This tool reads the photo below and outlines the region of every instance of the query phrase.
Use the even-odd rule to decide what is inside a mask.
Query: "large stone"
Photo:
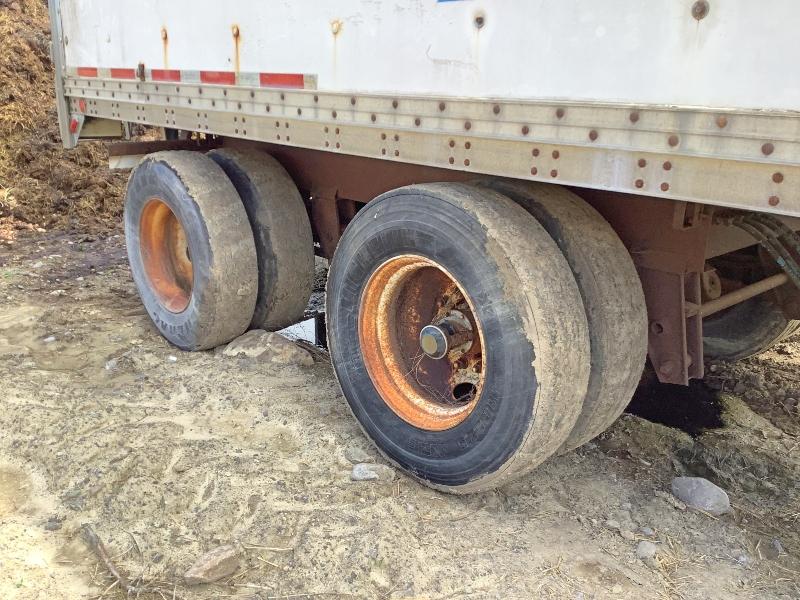
[[[675,477],[672,482],[671,487],[673,495],[690,507],[701,510],[715,516],[721,515],[730,512],[731,508],[728,494],[722,489],[706,479],[697,477]]]
[[[223,355],[227,357],[247,357],[274,364],[308,366],[313,365],[313,358],[309,352],[298,346],[293,342],[279,334],[262,330],[251,330],[229,343],[223,351]]]
[[[233,546],[221,546],[201,556],[190,568],[184,575],[184,580],[187,585],[196,585],[212,583],[226,577],[233,575],[239,569],[239,551]]]

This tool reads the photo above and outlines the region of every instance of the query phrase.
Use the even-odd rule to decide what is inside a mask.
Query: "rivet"
[[[451,156],[449,159],[449,163],[452,164],[454,164],[455,160],[454,157]]]
[[[421,119],[419,118],[415,118],[414,124],[418,127],[421,125]]]
[[[763,144],[761,149],[763,154],[767,156],[771,155],[774,151],[775,148],[773,143],[766,143],[764,144]]]
[[[691,11],[693,18],[699,21],[703,19],[708,15],[710,8],[709,3],[705,0],[699,0],[693,4]]]
[[[554,169],[550,172],[551,177],[555,178],[556,177],[558,176],[558,171]]]
[[[381,139],[384,140],[386,140],[387,136],[385,133],[382,133],[381,135]],[[327,129],[326,130],[327,132]]]
[[[629,114],[629,119],[632,123],[636,123],[640,120],[640,115],[638,111],[634,111]]]
[[[552,153],[553,160],[554,159],[559,159],[560,155],[560,153],[558,150],[554,150]]]
[[[371,114],[371,120],[372,122],[376,122],[377,118],[375,114]]]
[[[444,102],[440,102],[438,106],[438,107],[440,111],[444,111],[446,109],[446,105]]]
[[[394,99],[392,103],[392,107],[396,109],[398,108],[399,104],[398,100]]]
[[[381,152],[383,156],[384,155],[386,154],[386,150],[384,147]],[[327,146],[327,143],[326,144]]]
[[[399,142],[400,138],[398,134],[395,134],[394,136],[394,140],[395,142]]]
[[[780,198],[777,196],[771,196],[768,201],[770,206],[777,206],[780,202]]]
[[[558,108],[556,112],[556,115],[558,119],[562,119],[563,118],[565,114],[565,110],[562,108]]]
[[[319,100],[319,99],[318,95],[314,95],[313,99],[316,104]]]
[[[596,141],[598,137],[598,132],[595,130],[591,130],[589,133],[589,139],[592,141]]]
[[[485,23],[485,18],[483,15],[479,15],[475,17],[474,22],[476,28],[480,29],[484,27]]]
[[[336,146],[337,149],[341,147],[340,143],[338,142],[337,141]]]
[[[467,141],[465,144],[465,149],[469,150],[470,148],[471,150],[471,142]]]
[[[668,139],[668,143],[671,147],[675,147],[676,146],[680,143],[680,138],[676,135],[671,135]]]
[[[395,150],[394,155],[397,157],[399,157],[400,154],[399,150]]]
[[[500,105],[496,104],[493,107],[493,113],[496,115],[498,115],[501,111]]]
[[[647,161],[643,158],[642,158],[638,160],[638,166],[641,168],[645,168],[647,164]]]
[[[232,33],[235,38],[238,38],[240,35],[240,30],[238,26],[239,25],[233,25],[232,28]]]
[[[535,175],[534,176],[538,174],[538,170],[536,167],[532,167],[530,173],[531,171],[531,175]]]
[[[663,169],[666,171],[670,171],[672,168],[672,163],[669,161],[667,161],[663,163]]]
[[[784,176],[781,172],[777,172],[773,174],[772,179],[775,183],[779,184],[783,182],[784,180]]]
[[[285,99],[285,94],[283,93],[280,94],[280,98],[283,102]]]
[[[466,121],[464,125],[464,127],[466,130],[470,130],[472,126],[471,122],[470,121]]]
[[[670,187],[669,183],[665,182],[661,184],[660,189],[664,192],[668,191],[670,188]]]
[[[717,126],[722,129],[726,127],[728,123],[728,120],[726,116],[722,115],[721,115],[717,117],[716,122]]]
[[[464,165],[466,166],[470,166],[470,161],[469,159],[465,159],[464,161]]]
[[[635,187],[639,188],[643,188],[644,186],[644,181],[641,179],[637,179],[635,182]]]
[[[335,134],[338,135],[340,134],[340,129],[337,127],[335,130]],[[287,125],[288,127],[288,124]]]
[[[530,133],[530,129],[529,126],[526,125],[522,127],[522,131],[521,129],[523,135],[527,135]]]
[[[338,115],[337,111],[333,110],[335,111],[332,111],[332,118],[336,119]]]
[[[532,151],[532,155],[537,158],[540,154],[540,150],[538,148],[534,148]]]
[[[351,105],[355,105],[356,103],[356,99],[355,97],[351,97],[350,100]]]
[[[449,147],[453,148],[456,145],[454,140],[450,140],[449,145]]]

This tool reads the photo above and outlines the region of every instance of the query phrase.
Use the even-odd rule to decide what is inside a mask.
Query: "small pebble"
[[[394,480],[395,476],[395,471],[388,466],[377,464],[362,463],[354,465],[351,474],[351,480],[356,481],[383,481],[390,482]]]
[[[169,356],[168,357],[168,361],[174,363],[178,360],[176,356],[172,355],[171,355]]]
[[[649,566],[657,565],[656,561],[656,557],[658,553],[658,546],[652,542],[645,540],[641,540],[637,546],[636,551],[636,557]]]
[[[649,537],[654,537],[655,533],[655,532],[652,528],[647,526],[644,526],[640,528],[639,532],[643,535]]]
[[[56,337],[54,336],[49,336],[42,341],[47,344],[48,344],[52,343],[56,341]]]

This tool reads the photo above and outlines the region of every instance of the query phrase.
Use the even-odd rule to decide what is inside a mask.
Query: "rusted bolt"
[[[483,28],[485,24],[485,16],[483,15],[477,15],[474,20],[475,27],[479,29]]]
[[[372,113],[374,114],[371,114],[371,120],[372,122],[376,122],[377,118],[376,114]]]
[[[338,135],[340,134],[340,129],[337,127],[335,130],[335,134]],[[287,126],[288,128],[288,123]]]
[[[598,137],[598,132],[595,130],[591,130],[589,133],[589,139],[592,141],[596,141]]]
[[[496,115],[498,115],[501,111],[500,105],[496,104],[493,107],[493,113]]]
[[[726,116],[722,115],[721,115],[717,117],[716,122],[717,126],[722,129],[723,128],[725,128],[728,124],[728,120]]]
[[[552,169],[550,173],[551,177],[555,178],[558,176],[558,172],[556,169]]]
[[[336,119],[338,115],[337,111],[333,110],[335,111],[332,111],[332,118]]]
[[[671,135],[668,139],[668,143],[671,147],[675,147],[676,146],[680,143],[680,138],[676,135]]]
[[[400,156],[400,154],[399,150],[395,150],[394,154],[396,158]]]
[[[536,167],[532,167],[530,171],[532,176],[533,174],[534,176],[538,174],[538,170]]]
[[[399,105],[398,99],[397,101],[396,99],[392,101],[392,107],[395,109],[397,109]]]
[[[766,143],[764,144],[763,144],[761,149],[763,154],[767,156],[771,155],[774,151],[775,148],[773,143]]]
[[[394,139],[395,142],[399,142],[400,138],[398,134],[395,134],[393,139]]]
[[[456,144],[454,140],[450,140],[449,143],[449,147],[451,148],[455,147]]]
[[[693,18],[699,21],[705,18],[708,14],[710,10],[709,3],[705,0],[700,0],[695,2],[691,10]]]
[[[167,41],[169,36],[168,35],[167,29],[164,27],[162,27],[161,30],[161,38],[163,41]]]
[[[565,114],[565,110],[562,108],[558,108],[556,111],[556,115],[558,119],[562,119],[563,118]]]
[[[629,114],[629,119],[632,123],[636,123],[640,120],[640,115],[638,111],[634,111]]]
[[[438,106],[438,107],[440,111],[444,111],[446,109],[446,105],[444,102],[440,102]]]
[[[779,184],[783,182],[784,180],[784,176],[781,172],[777,172],[773,174],[772,178],[773,182]]]
[[[337,149],[341,147],[341,145],[338,141],[335,145]],[[288,135],[287,138],[288,140]]]
[[[240,36],[240,30],[238,25],[233,25],[232,28],[232,33],[234,38],[239,38]]]
[[[663,163],[663,169],[666,171],[670,171],[672,168],[672,163],[669,161],[667,161]]]
[[[647,164],[647,162],[644,158],[640,158],[638,161],[638,166],[641,168],[645,168]]]
[[[530,129],[529,126],[526,125],[522,127],[521,131],[523,135],[527,135],[530,133]]]
[[[471,122],[470,121],[466,121],[464,125],[464,127],[466,130],[470,130],[472,126]]]
[[[419,118],[415,118],[414,124],[418,127],[421,125],[421,119]]]
[[[449,162],[451,165],[454,164],[455,160],[454,157],[451,156],[449,159]]]
[[[470,159],[465,159],[464,161],[464,165],[466,166],[470,166]]]
[[[280,96],[281,101],[284,101],[285,99],[285,94],[283,93],[281,93]]]
[[[669,183],[665,182],[663,183],[662,183],[660,187],[661,191],[666,192],[670,189],[670,187]]]
[[[382,133],[381,135],[381,139],[386,141],[387,137],[386,133]],[[327,129],[326,127],[326,131],[327,133]]]
[[[635,187],[640,189],[644,187],[644,181],[641,179],[637,179],[635,182]]]
[[[655,321],[650,324],[650,328],[651,332],[657,335],[661,335],[664,331],[664,326],[659,322]]]
[[[469,150],[470,148],[471,150],[471,142],[467,141],[465,144],[465,149]]]
[[[552,154],[553,159],[557,159],[556,160],[560,158],[560,153],[558,150],[554,150],[552,153]]]
[[[386,150],[384,147],[381,151],[382,155],[386,155]],[[327,141],[326,144],[327,146]]]
[[[777,196],[771,196],[768,201],[769,205],[775,207],[773,206],[777,206],[780,202],[780,198]]]
[[[538,148],[534,148],[532,151],[532,156],[537,157],[540,155],[540,151]]]

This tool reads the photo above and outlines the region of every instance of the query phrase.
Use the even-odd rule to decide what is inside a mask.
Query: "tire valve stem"
[[[439,360],[445,357],[452,349],[471,341],[472,341],[472,332],[468,330],[457,330],[451,323],[441,322],[439,324],[426,326],[421,331],[419,337],[420,346],[422,350],[428,357]]]

